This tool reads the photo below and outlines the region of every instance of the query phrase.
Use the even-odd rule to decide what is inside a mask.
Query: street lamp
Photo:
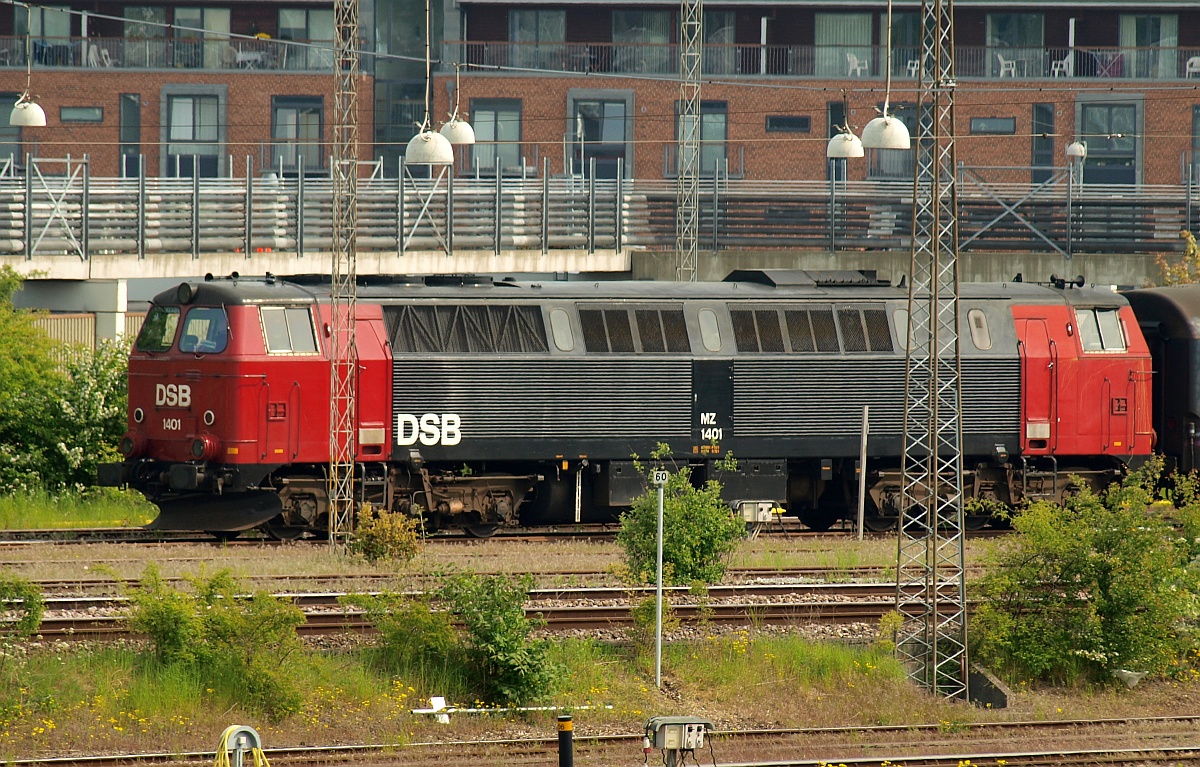
[[[10,115],[10,125],[16,127],[45,127],[47,123],[46,115],[44,109],[34,101],[31,92],[31,64],[32,62],[29,26],[27,22],[27,28],[25,44],[25,54],[27,66],[27,80],[25,89],[14,105]]]
[[[1077,167],[1078,179],[1078,183],[1083,183],[1083,172],[1084,164],[1087,154],[1087,146],[1086,141],[1077,140],[1067,145],[1065,149],[1065,153],[1072,170],[1072,176],[1075,176],[1075,170]]]
[[[437,165],[446,166],[453,165],[454,160],[451,142],[443,135],[432,130],[430,116],[431,42],[431,0],[425,0],[426,35],[425,40],[425,110],[424,119],[417,134],[408,142],[405,153],[405,165]]]
[[[890,103],[892,42],[892,0],[888,0],[885,59],[885,72],[886,80],[884,105],[881,115],[873,119],[863,128],[862,143],[864,147],[876,149],[889,149],[908,150],[911,145],[911,138],[907,126],[893,115],[889,114]]]

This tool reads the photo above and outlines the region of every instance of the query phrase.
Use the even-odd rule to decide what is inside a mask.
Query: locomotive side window
[[[228,340],[228,324],[224,309],[220,307],[193,307],[188,311],[179,345],[179,352],[202,353],[218,353],[225,350]]]
[[[716,313],[710,309],[701,309],[699,312],[699,322],[702,341],[705,349],[712,352],[718,352],[721,348],[721,338]]]
[[[565,310],[558,308],[550,310],[550,321],[553,338],[556,346],[560,351],[572,351],[574,347],[574,339],[570,324],[569,316]]]
[[[1120,318],[1116,309],[1076,309],[1076,322],[1083,351],[1126,351],[1126,343]]]
[[[180,311],[178,307],[169,307],[153,306],[150,310],[137,337],[136,346],[138,351],[161,352],[169,350],[174,340],[180,316]]]
[[[992,346],[992,342],[986,316],[982,310],[978,309],[970,309],[967,315],[972,341],[978,350],[989,350]]]
[[[300,353],[309,354],[317,351],[310,310],[305,307],[262,307],[260,311],[267,349],[271,353]]]

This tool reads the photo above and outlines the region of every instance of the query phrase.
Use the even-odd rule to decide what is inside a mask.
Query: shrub
[[[530,634],[535,625],[525,614],[524,605],[534,580],[528,575],[515,579],[503,576],[482,576],[471,574],[461,574],[449,578],[441,592],[453,612],[464,625],[468,641],[468,657],[478,672],[486,698],[489,702],[524,704],[547,694],[562,671],[548,659],[548,643],[531,639]]]
[[[691,469],[684,467],[672,472],[664,489],[664,539],[663,546],[664,582],[682,586],[694,582],[717,583],[724,577],[728,558],[745,534],[744,523],[733,515],[728,505],[721,498],[720,483],[711,479],[698,488],[691,483]],[[621,516],[617,541],[623,548],[630,571],[638,582],[649,583],[655,580],[657,560],[657,488],[652,488],[635,500],[630,510]],[[653,457],[660,458],[669,455],[669,447],[661,444]]]
[[[262,590],[249,596],[238,593],[236,581],[226,569],[210,577],[191,577],[192,593],[185,593],[165,582],[154,565],[149,565],[131,595],[131,627],[150,636],[157,662],[170,665],[183,664],[196,668],[199,677],[250,707],[278,720],[298,710],[303,699],[287,671],[287,659],[302,648],[295,629],[305,621],[299,608]]]
[[[976,611],[971,633],[978,658],[1025,679],[1065,681],[1099,680],[1118,668],[1155,672],[1162,671],[1177,657],[1194,603],[1187,551],[1163,517],[1160,505],[1154,504],[1162,463],[1154,460],[1098,496],[1079,481],[1080,491],[1060,506],[1045,502],[1034,503],[1012,519],[1016,533],[995,558],[980,587],[988,602]]]
[[[381,656],[386,667],[391,671],[422,673],[432,666],[444,666],[457,655],[458,650],[455,633],[448,613],[432,610],[428,597],[413,598],[387,593],[375,595],[351,594],[341,599],[342,604],[362,609],[368,622],[379,632]]]
[[[417,519],[382,509],[374,510],[368,502],[358,508],[355,530],[350,545],[351,551],[371,562],[390,560],[411,561],[419,551],[420,545]],[[419,517],[419,507],[416,512]]]

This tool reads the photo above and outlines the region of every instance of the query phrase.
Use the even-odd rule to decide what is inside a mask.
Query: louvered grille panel
[[[579,313],[586,351],[590,353],[607,352],[609,349],[602,311],[581,309]]]
[[[833,317],[832,310],[828,309],[812,309],[809,313],[812,324],[817,352],[838,352],[840,349]]]
[[[861,407],[870,404],[871,434],[901,435],[903,427],[904,359],[810,359],[741,361],[734,362],[734,426],[738,438],[766,437],[858,435],[861,424]],[[1017,360],[963,359],[963,414],[964,434],[1015,433],[1019,431],[1019,364]]]
[[[837,311],[845,352],[867,352],[866,336],[863,329],[859,309],[841,309]]]
[[[463,441],[487,438],[637,438],[667,441],[690,438],[692,398],[690,360],[668,361],[577,361],[534,359],[512,360],[414,360],[410,358],[395,361],[393,377],[394,412],[399,414],[454,413],[460,416]]]
[[[535,306],[466,304],[462,305],[416,305],[383,307],[393,349],[399,352],[454,353],[525,353],[549,351],[541,309]]]
[[[662,310],[661,315],[667,350],[673,353],[687,353],[691,351],[691,347],[683,310]]]
[[[892,352],[894,347],[885,310],[874,309],[865,309],[863,313],[871,352]]]

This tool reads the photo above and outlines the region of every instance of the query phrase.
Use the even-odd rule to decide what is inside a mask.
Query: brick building
[[[958,160],[968,166],[1004,166],[1013,170],[991,172],[997,179],[1029,183],[1064,167],[1066,144],[1086,140],[1085,183],[1176,184],[1186,181],[1200,135],[1200,7],[1190,2],[1085,3],[1063,0],[1037,6],[959,0],[955,10]],[[461,100],[481,141],[461,160],[460,173],[493,170],[498,156],[506,172],[541,170],[547,158],[552,173],[586,173],[595,158],[597,175],[613,176],[619,159],[627,177],[672,178],[676,127],[678,4],[568,0],[550,7],[501,0],[445,0],[446,30],[463,29],[463,40],[446,42],[443,56],[470,64],[461,74]],[[710,4],[705,6],[702,108],[702,168],[750,179],[814,179],[826,176],[825,144],[838,125],[847,123],[859,133],[884,100],[886,4],[818,4],[799,2]],[[891,102],[915,134],[915,78],[919,45],[919,7],[897,2],[893,18]],[[912,151],[868,150],[867,160],[849,161],[849,178],[911,178]],[[454,75],[442,71],[434,88],[438,114],[449,110]]]

